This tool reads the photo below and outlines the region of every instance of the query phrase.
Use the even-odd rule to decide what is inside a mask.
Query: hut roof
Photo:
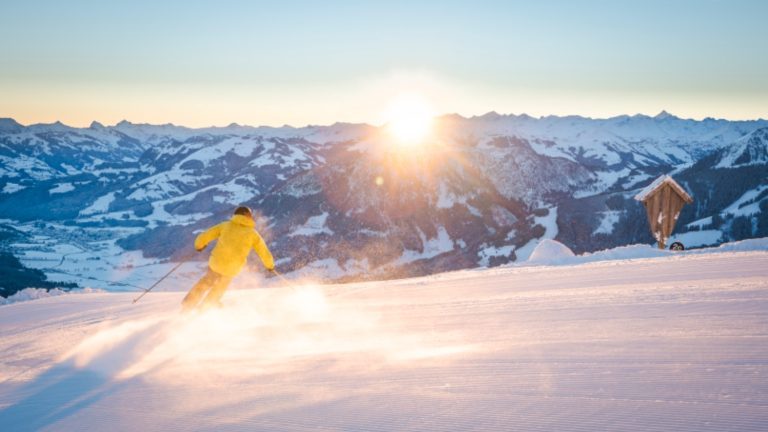
[[[670,185],[681,198],[688,203],[692,203],[693,201],[692,197],[673,179],[668,175],[662,175],[655,180],[636,195],[635,199],[639,201],[644,201],[656,191],[666,184]]]

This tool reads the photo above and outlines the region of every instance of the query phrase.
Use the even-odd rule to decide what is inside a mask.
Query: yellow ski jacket
[[[232,277],[238,274],[246,262],[248,254],[254,249],[267,269],[270,270],[274,269],[274,260],[264,241],[255,229],[255,223],[251,218],[243,215],[234,215],[231,220],[217,225],[198,235],[195,240],[195,249],[200,250],[205,248],[207,244],[214,240],[218,239],[217,243],[212,252],[209,262],[210,269],[219,274]]]

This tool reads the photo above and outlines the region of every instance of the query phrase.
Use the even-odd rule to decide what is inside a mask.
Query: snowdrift
[[[0,305],[5,305],[20,302],[71,294],[80,294],[101,292],[105,292],[101,289],[89,288],[88,287],[81,289],[67,290],[63,290],[56,288],[50,290],[39,288],[26,288],[6,298],[0,296]]]
[[[713,254],[728,252],[768,251],[768,237],[758,239],[751,239],[724,244],[717,247],[695,249],[683,251],[676,251],[662,250],[650,245],[631,245],[579,255],[575,255],[568,247],[557,241],[546,239],[541,241],[534,250],[529,259],[522,263],[512,265],[569,265],[589,263],[602,261],[625,260],[666,257],[676,257],[692,255]]]

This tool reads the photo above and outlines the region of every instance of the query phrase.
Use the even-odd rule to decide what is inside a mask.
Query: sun
[[[385,115],[388,130],[393,136],[398,141],[403,144],[414,144],[422,142],[432,131],[434,113],[426,99],[416,94],[401,94],[391,101]]]

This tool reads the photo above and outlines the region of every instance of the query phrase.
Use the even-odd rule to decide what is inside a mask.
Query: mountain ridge
[[[700,119],[680,117],[663,109],[655,115],[641,113],[631,114],[621,114],[609,116],[589,116],[577,114],[567,114],[557,115],[553,114],[536,116],[525,113],[502,113],[492,110],[483,114],[466,116],[456,113],[445,113],[436,115],[435,118],[445,118],[456,117],[466,120],[481,118],[518,118],[538,120],[550,118],[559,119],[577,119],[601,121],[620,120],[631,118],[644,118],[660,120],[668,119],[685,121],[702,122],[722,121],[729,122],[768,122],[768,118],[736,119],[717,118],[708,116]],[[196,126],[178,125],[171,122],[160,124],[141,122],[134,122],[124,118],[112,125],[94,119],[88,126],[74,126],[66,124],[60,120],[56,120],[52,123],[36,122],[38,123],[23,124],[11,117],[0,117],[0,126],[7,122],[21,127],[61,125],[74,129],[90,129],[94,125],[106,128],[113,128],[121,125],[128,126],[167,126],[192,130],[224,129],[229,128],[250,128],[254,129],[265,128],[281,129],[283,128],[298,129],[318,127],[326,127],[338,125],[356,125],[375,126],[366,122],[358,122],[338,121],[331,124],[318,124],[294,125],[284,124],[280,126],[270,125],[260,125],[240,124],[234,121],[225,126],[210,125],[206,126]]]
[[[69,265],[79,274],[107,273],[126,251],[138,251],[141,263],[181,258],[196,232],[215,223],[239,204],[251,205],[260,212],[260,225],[286,272],[313,273],[334,280],[397,277],[479,266],[494,266],[525,258],[539,239],[555,238],[579,253],[634,243],[651,243],[641,207],[626,197],[662,174],[672,173],[694,194],[695,204],[684,209],[677,231],[691,247],[768,234],[764,191],[768,121],[684,120],[663,112],[656,116],[623,116],[597,120],[580,117],[505,115],[492,112],[478,117],[442,116],[435,119],[434,134],[420,147],[406,149],[394,144],[385,127],[339,122],[329,126],[279,127],[228,126],[196,129],[173,125],[135,124],[125,121],[112,126],[73,128],[58,123],[17,128],[11,121],[0,122],[0,168],[0,218],[29,232],[32,246],[7,245],[24,263],[43,270],[57,270],[40,256],[61,256],[57,243],[76,244],[79,252],[68,255],[58,269]],[[690,224],[710,217],[708,224]],[[752,214],[733,209],[756,209]]]

